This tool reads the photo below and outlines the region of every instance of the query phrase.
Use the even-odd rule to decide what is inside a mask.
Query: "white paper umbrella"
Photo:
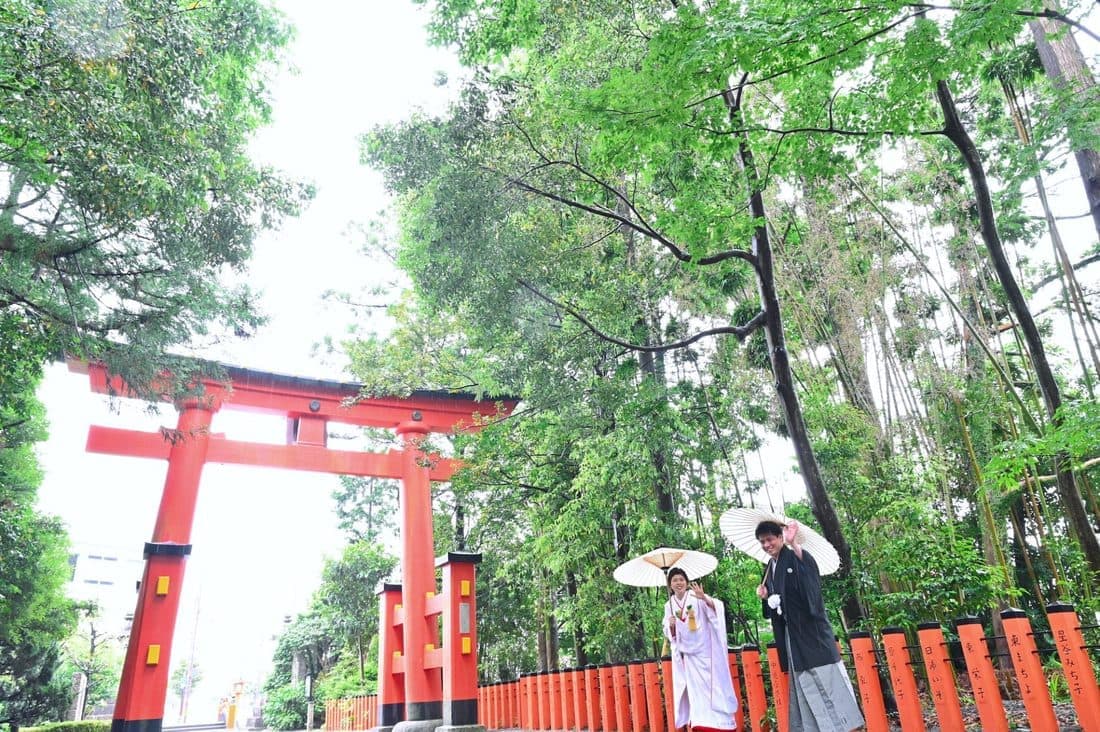
[[[756,528],[762,521],[773,521],[784,526],[792,520],[779,513],[753,508],[734,508],[725,512],[719,519],[719,525],[723,534],[734,547],[760,561],[766,563],[769,559],[756,537]],[[825,575],[833,573],[839,569],[840,559],[836,549],[823,537],[812,529],[800,523],[795,541],[808,551],[817,563],[820,574]]]
[[[718,559],[712,555],[702,551],[665,547],[660,547],[628,561],[616,568],[613,574],[614,579],[624,584],[641,587],[666,587],[666,574],[669,569],[678,568],[684,570],[690,580],[696,580],[713,571],[717,567]]]

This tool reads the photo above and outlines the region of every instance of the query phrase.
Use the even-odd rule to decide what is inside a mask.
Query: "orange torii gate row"
[[[390,698],[401,701],[385,706],[383,726],[402,724],[413,729],[477,725],[476,648],[471,629],[476,627],[472,590],[476,555],[450,555],[444,563],[444,592],[436,593],[430,481],[448,481],[458,462],[426,454],[422,444],[427,435],[477,429],[479,418],[509,414],[516,404],[512,399],[487,405],[464,393],[417,391],[406,397],[359,398],[360,385],[302,378],[224,366],[227,381],[204,380],[204,394],[176,404],[179,414],[176,428],[152,433],[98,426],[91,426],[86,447],[90,452],[168,460],[165,484],[151,540],[144,547],[145,565],[115,708],[111,732],[161,732],[171,650],[202,469],[206,463],[243,464],[400,480],[402,582],[396,596],[388,585],[391,640],[387,650],[400,656],[383,659]],[[275,445],[232,440],[210,432],[213,415],[221,408],[280,415],[287,419],[287,445]],[[395,429],[404,447],[382,454],[328,449],[327,422]],[[124,395],[130,390],[99,365],[70,362],[70,370],[88,374],[93,392]],[[440,648],[437,617],[444,616],[445,644]]]

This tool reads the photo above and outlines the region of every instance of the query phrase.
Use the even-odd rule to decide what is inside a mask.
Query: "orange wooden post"
[[[1025,612],[1014,608],[1001,611],[1006,642],[1032,732],[1058,732],[1059,727],[1053,708],[1052,701],[1034,639],[1030,622]]]
[[[955,621],[971,683],[972,690],[982,726],[983,732],[1008,732],[1008,724],[992,662],[987,652],[986,638],[980,620],[975,617],[964,617]]]
[[[644,696],[646,707],[646,714],[649,732],[664,732],[665,728],[658,659],[650,659],[644,662],[643,669]]]
[[[592,732],[601,732],[604,728],[602,722],[601,694],[599,669],[596,665],[590,664],[585,667],[584,673],[585,679],[586,707],[586,714],[588,722],[588,729]]]
[[[612,666],[612,680],[614,691],[614,704],[616,720],[615,728],[620,732],[631,732],[631,715],[627,667],[625,663],[619,663]]]
[[[563,730],[572,730],[575,724],[574,703],[573,673],[571,669],[564,669],[560,671],[560,683],[562,691],[561,696],[561,721]]]
[[[405,687],[403,678],[404,670],[403,656],[404,646],[402,625],[403,617],[401,610],[402,588],[400,584],[384,583],[380,595],[379,662],[378,681],[379,727],[391,727],[405,719]]]
[[[1077,713],[1078,721],[1084,732],[1100,732],[1100,688],[1087,651],[1078,617],[1072,604],[1053,603],[1045,607],[1053,639],[1062,667],[1072,702]]]
[[[663,656],[661,660],[661,676],[663,696],[665,707],[665,719],[669,732],[677,732],[675,721],[675,711],[673,695],[674,689],[672,678],[672,665],[671,658],[667,656]]]
[[[634,732],[643,732],[647,728],[648,708],[645,702],[644,666],[641,661],[634,661],[627,666],[628,699],[629,713],[631,722],[630,729]]]
[[[524,724],[521,720],[524,713],[524,699],[521,692],[522,691],[518,678],[511,680],[509,686],[509,694],[511,698],[511,721],[510,726],[521,729]]]
[[[909,652],[906,643],[905,631],[899,627],[882,628],[883,645],[899,717],[902,732],[925,732],[926,728],[918,690]]]
[[[481,560],[481,554],[465,552],[449,552],[435,563],[442,573],[442,717],[444,726],[461,726],[476,725],[479,717],[477,651],[476,566]],[[496,694],[498,702],[493,721],[500,725],[500,702],[501,689],[497,686]]]
[[[789,728],[789,701],[790,688],[789,674],[781,669],[777,645],[775,642],[769,642],[767,646],[768,669],[772,687],[772,695],[776,711],[776,719],[780,732],[787,732]]]
[[[538,729],[538,711],[536,681],[533,673],[529,672],[521,675],[521,686],[523,697],[523,714],[521,727],[526,730],[533,730]]]
[[[492,682],[486,685],[485,701],[486,707],[485,713],[486,725],[488,729],[500,729],[499,712],[499,682]]]
[[[605,732],[617,732],[618,729],[616,711],[615,693],[613,679],[613,663],[600,664],[599,670],[602,725]]]
[[[768,732],[770,725],[765,724],[768,705],[765,691],[763,674],[761,666],[759,649],[752,645],[744,645],[741,652],[741,663],[744,673],[749,722],[749,728],[754,732]]]
[[[877,661],[873,639],[868,631],[856,631],[849,634],[849,639],[860,693],[867,732],[888,732],[889,728],[878,670],[879,666]]]
[[[514,718],[518,709],[515,693],[516,687],[516,680],[502,682],[502,692],[504,699],[504,716],[502,723],[505,728],[513,728],[518,726]]]
[[[947,647],[941,624],[937,621],[918,623],[918,636],[928,680],[930,691],[940,728],[944,730],[964,729],[961,709],[956,686],[954,670],[947,651]]]
[[[530,679],[530,697],[529,708],[533,711],[528,729],[533,730],[540,730],[544,729],[544,720],[548,716],[543,709],[542,701],[544,694],[542,677],[543,671],[531,672]]]
[[[551,724],[552,693],[551,680],[551,676],[552,672],[548,670],[539,671],[538,679],[539,699],[539,729],[546,730],[552,729]]]
[[[549,701],[549,718],[550,722],[549,729],[554,730],[561,730],[560,709],[561,709],[560,700],[561,694],[559,670],[554,669],[547,672]]]
[[[572,678],[574,701],[574,718],[575,728],[578,732],[587,728],[588,724],[587,701],[587,692],[585,676],[585,669],[581,668],[574,668],[571,673]]]
[[[744,730],[744,718],[743,697],[741,691],[740,669],[736,652],[731,649],[727,650],[728,663],[731,675],[731,679],[737,705],[737,710],[734,716],[736,729],[740,730]]]

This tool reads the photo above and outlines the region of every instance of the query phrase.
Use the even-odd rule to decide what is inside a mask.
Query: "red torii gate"
[[[170,655],[202,468],[207,463],[245,464],[400,480],[402,584],[387,584],[383,593],[383,651],[380,655],[380,697],[391,702],[383,708],[383,727],[401,723],[414,729],[477,725],[476,621],[474,616],[473,569],[479,555],[450,554],[443,558],[443,593],[437,593],[433,544],[430,481],[448,481],[458,462],[425,454],[421,444],[428,434],[478,429],[478,418],[509,414],[516,404],[512,399],[487,405],[464,393],[418,391],[405,398],[389,397],[357,399],[361,388],[356,384],[294,377],[225,366],[227,381],[204,380],[205,394],[176,404],[179,414],[176,428],[153,433],[97,426],[90,427],[86,449],[91,452],[168,460],[165,484],[151,541],[144,546],[145,565],[114,713],[112,732],[160,732],[167,689]],[[232,440],[209,432],[213,415],[222,408],[286,416],[287,445],[275,445]],[[327,422],[394,429],[402,437],[403,449],[380,453],[333,450],[327,447]],[[101,365],[70,362],[70,370],[88,374],[93,392],[126,395],[129,389]],[[438,615],[444,616],[445,643],[439,648]]]

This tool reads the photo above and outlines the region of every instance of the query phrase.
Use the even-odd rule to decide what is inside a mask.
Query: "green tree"
[[[80,671],[87,679],[87,691],[85,699],[85,710],[114,699],[117,694],[125,652],[123,644],[125,637],[106,632],[98,616],[100,610],[93,604],[80,604],[81,621],[76,631],[65,643],[65,663],[63,667],[71,679],[72,672]]]
[[[225,335],[246,334],[258,323],[253,294],[244,287],[226,287],[225,273],[244,271],[256,233],[294,212],[309,190],[249,161],[245,147],[251,133],[267,120],[266,79],[289,32],[275,13],[253,0],[181,5],[170,0],[135,0],[111,2],[28,0],[4,4],[0,11],[0,182],[0,248],[4,263],[0,276],[0,307],[50,336],[55,348],[85,359],[102,359],[140,388],[169,363],[179,372],[189,367],[166,357],[169,348]]]
[[[392,573],[398,562],[379,545],[363,541],[347,546],[340,560],[327,560],[323,573],[322,583],[315,599],[330,626],[347,646],[354,650],[358,663],[358,674],[361,684],[366,680],[366,655],[370,638],[378,633],[379,614],[378,607],[379,583]]]
[[[371,477],[342,476],[340,478],[340,488],[333,491],[333,497],[336,502],[336,512],[339,526],[351,542],[376,542],[380,537],[393,533],[397,504],[398,486],[396,481]]]
[[[7,503],[0,521],[0,721],[8,724],[12,729],[39,721],[39,715],[56,707],[58,691],[53,679],[59,663],[60,643],[76,625],[76,613],[72,602],[65,597],[64,590],[69,574],[67,559],[67,539],[58,520],[41,516],[28,507]]]
[[[169,689],[180,698],[180,716],[185,721],[191,695],[196,687],[201,683],[203,676],[202,668],[191,659],[187,659],[178,663],[169,680]]]
[[[33,445],[45,436],[44,410],[34,394],[41,377],[41,364],[53,345],[49,336],[11,313],[0,313],[0,721],[16,727],[37,721],[39,714],[46,713],[69,688],[61,690],[51,681],[58,664],[61,643],[77,625],[76,605],[65,596],[64,587],[72,573],[68,561],[68,539],[59,521],[33,510],[41,475]]]

